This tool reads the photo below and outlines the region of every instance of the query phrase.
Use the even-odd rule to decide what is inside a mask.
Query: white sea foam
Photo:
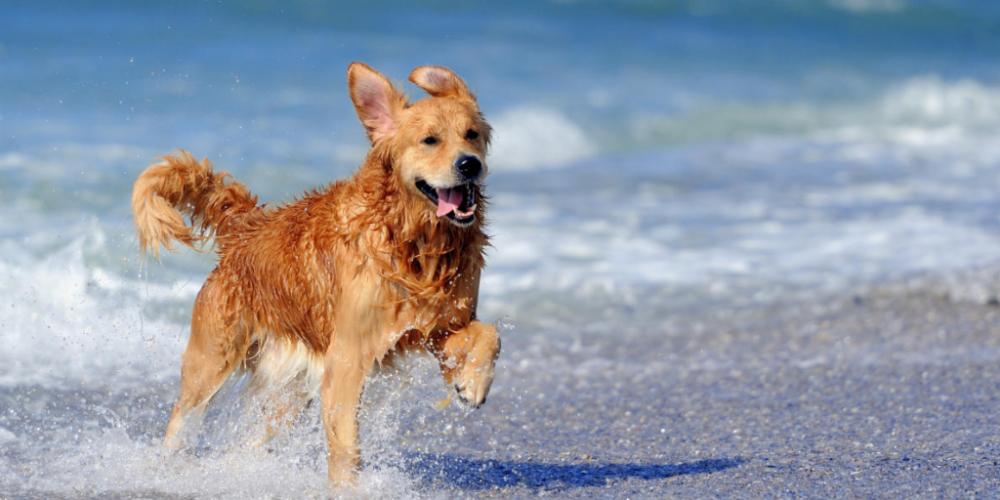
[[[316,431],[314,426],[298,425],[292,435],[270,447],[249,447],[236,442],[207,453],[171,453],[161,447],[157,441],[131,437],[121,423],[104,421],[98,426],[90,424],[87,430],[75,432],[68,442],[54,445],[45,451],[46,463],[33,465],[39,473],[28,476],[9,475],[16,469],[8,468],[0,474],[0,482],[15,489],[53,497],[74,496],[88,497],[149,495],[155,498],[174,496],[227,499],[324,498],[330,494],[324,471],[326,465],[323,433]],[[362,469],[356,487],[340,491],[336,498],[354,499],[447,498],[444,492],[419,492],[414,485],[414,479],[396,466],[384,463],[379,457],[365,456],[379,466]],[[0,465],[7,461],[5,457],[0,457]],[[309,418],[319,418],[315,411]]]
[[[516,107],[491,118],[490,122],[494,129],[494,137],[491,151],[490,162],[495,168],[503,170],[544,169],[558,168],[594,155],[598,150],[580,127],[558,112],[552,109],[531,107]]]
[[[882,100],[880,108],[886,120],[895,123],[907,123],[941,125],[955,124],[964,125],[1000,125],[1000,87],[969,79],[947,81],[938,75],[931,74],[915,77],[889,89]]]
[[[1000,82],[985,82],[967,78],[950,80],[936,74],[924,74],[889,83],[867,82],[866,86],[882,86],[882,91],[870,93],[863,97],[820,100],[769,101],[761,103],[710,103],[676,114],[637,116],[628,125],[629,137],[617,140],[631,140],[641,144],[668,144],[737,139],[745,140],[765,137],[810,138],[856,141],[866,144],[876,141],[920,147],[963,147],[962,141],[976,140],[989,144],[1000,130]]]
[[[834,7],[848,11],[857,13],[878,12],[897,12],[906,8],[907,3],[902,0],[828,0],[828,4]]]
[[[245,444],[257,436],[260,413],[246,409],[238,380],[224,387],[208,411],[210,415],[196,448],[179,453],[169,452],[159,444],[165,420],[153,414],[158,404],[149,407],[126,388],[112,387],[109,392],[81,390],[68,399],[64,392],[37,389],[24,401],[56,403],[67,419],[24,426],[22,419],[36,417],[34,408],[12,408],[1,416],[21,425],[22,437],[0,427],[0,483],[8,494],[29,493],[48,497],[147,496],[155,498],[174,496],[253,499],[325,497],[330,494],[326,479],[325,436],[316,404],[302,414],[297,423],[284,430],[264,448]],[[336,498],[449,498],[443,491],[420,491],[417,478],[404,469],[401,409],[427,406],[427,391],[415,384],[437,370],[433,362],[418,362],[401,371],[378,375],[366,387],[361,419],[363,466],[356,487],[337,492]],[[116,397],[125,397],[129,414],[119,415],[101,405]],[[19,453],[44,457],[44,462],[17,463]],[[141,427],[153,417],[159,423],[150,428]],[[153,394],[158,398],[168,398],[166,394]],[[148,397],[150,392],[136,389]]]
[[[484,293],[490,295],[528,291],[558,293],[598,284],[614,291],[637,285],[694,285],[737,276],[745,276],[764,281],[788,281],[819,286],[832,290],[849,284],[918,272],[941,271],[989,262],[1000,254],[1000,236],[979,228],[964,226],[919,211],[897,217],[846,222],[815,222],[747,224],[729,237],[727,244],[701,249],[683,249],[681,245],[636,235],[624,230],[613,230],[599,237],[589,238],[551,228],[520,232],[521,237],[540,241],[532,246],[524,241],[507,243],[508,236],[494,238],[496,249],[483,284]],[[527,254],[534,255],[539,265],[520,273]],[[514,247],[509,257],[504,249]]]
[[[625,173],[583,164],[561,182],[565,198],[526,183],[494,194],[491,216],[494,247],[482,287],[486,310],[500,311],[505,302],[557,301],[568,293],[567,304],[608,294],[623,296],[645,288],[696,287],[717,291],[723,296],[737,296],[748,282],[752,289],[766,283],[792,283],[829,292],[841,291],[859,283],[904,277],[913,274],[949,272],[994,261],[1000,253],[1000,236],[981,220],[995,220],[995,192],[1000,186],[1000,147],[980,134],[934,134],[936,126],[894,125],[901,104],[885,104],[894,112],[875,111],[886,119],[855,123],[852,134],[824,132],[779,138],[762,137],[700,147],[679,148],[635,158],[607,159],[603,164],[649,165],[646,173]],[[919,99],[895,99],[896,92],[888,92],[885,103],[917,101],[907,113],[925,113]],[[964,86],[937,88],[932,85],[929,94],[957,92]],[[974,91],[975,98],[990,103],[992,93]],[[926,88],[924,81],[915,80],[913,87]],[[906,83],[900,93],[916,92]],[[597,175],[597,182],[577,181]],[[930,116],[941,116],[936,104]]]
[[[180,296],[192,301],[194,293],[184,284],[173,286],[131,281],[85,262],[85,253],[104,250],[92,246],[101,244],[100,230],[88,236],[80,237],[44,256],[17,255],[9,243],[3,250],[6,258],[0,262],[0,295],[5,303],[0,309],[0,322],[4,327],[4,349],[0,351],[0,386],[35,384],[46,386],[114,381],[121,384],[133,384],[175,376],[187,327],[173,322],[147,318],[143,313],[147,300],[170,300]]]

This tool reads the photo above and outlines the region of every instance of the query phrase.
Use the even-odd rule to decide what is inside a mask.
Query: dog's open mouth
[[[447,216],[451,220],[460,224],[469,224],[475,219],[475,210],[477,206],[475,202],[475,186],[471,183],[462,184],[449,188],[433,188],[426,182],[418,179],[415,186],[437,206],[436,213],[437,217]]]

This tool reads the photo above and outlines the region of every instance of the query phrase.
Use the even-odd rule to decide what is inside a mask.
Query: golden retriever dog
[[[357,415],[366,378],[373,369],[409,352],[427,352],[437,360],[444,380],[462,403],[474,409],[485,403],[501,346],[496,327],[477,321],[477,302],[487,236],[483,233],[485,160],[491,131],[467,85],[448,68],[419,66],[408,79],[431,95],[412,104],[381,74],[362,63],[352,63],[347,72],[350,97],[371,141],[371,150],[355,174],[279,207],[262,206],[244,185],[188,153],[163,157],[137,177],[132,202],[141,253],[173,250],[172,240],[191,247],[213,237],[219,260],[194,302],[189,340],[182,358],[180,394],[166,431],[164,445],[173,449],[185,446],[186,426],[195,428],[208,402],[232,373],[251,373],[248,387],[257,389],[266,416],[265,441],[318,394],[322,403],[322,419],[328,443],[328,473],[332,484],[352,483],[360,466]]]

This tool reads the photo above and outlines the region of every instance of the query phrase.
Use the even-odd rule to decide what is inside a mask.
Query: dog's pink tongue
[[[461,204],[463,196],[462,190],[457,188],[450,188],[446,189],[437,189],[438,198],[438,206],[436,214],[439,217],[446,215],[454,210]]]

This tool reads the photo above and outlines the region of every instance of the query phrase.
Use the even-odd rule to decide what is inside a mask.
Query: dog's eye
[[[432,136],[429,136],[424,139],[423,140],[422,142],[427,145],[432,145],[437,144],[438,141],[436,137]]]
[[[466,134],[465,139],[471,141],[476,139],[479,137],[479,133],[475,130],[469,129]]]

